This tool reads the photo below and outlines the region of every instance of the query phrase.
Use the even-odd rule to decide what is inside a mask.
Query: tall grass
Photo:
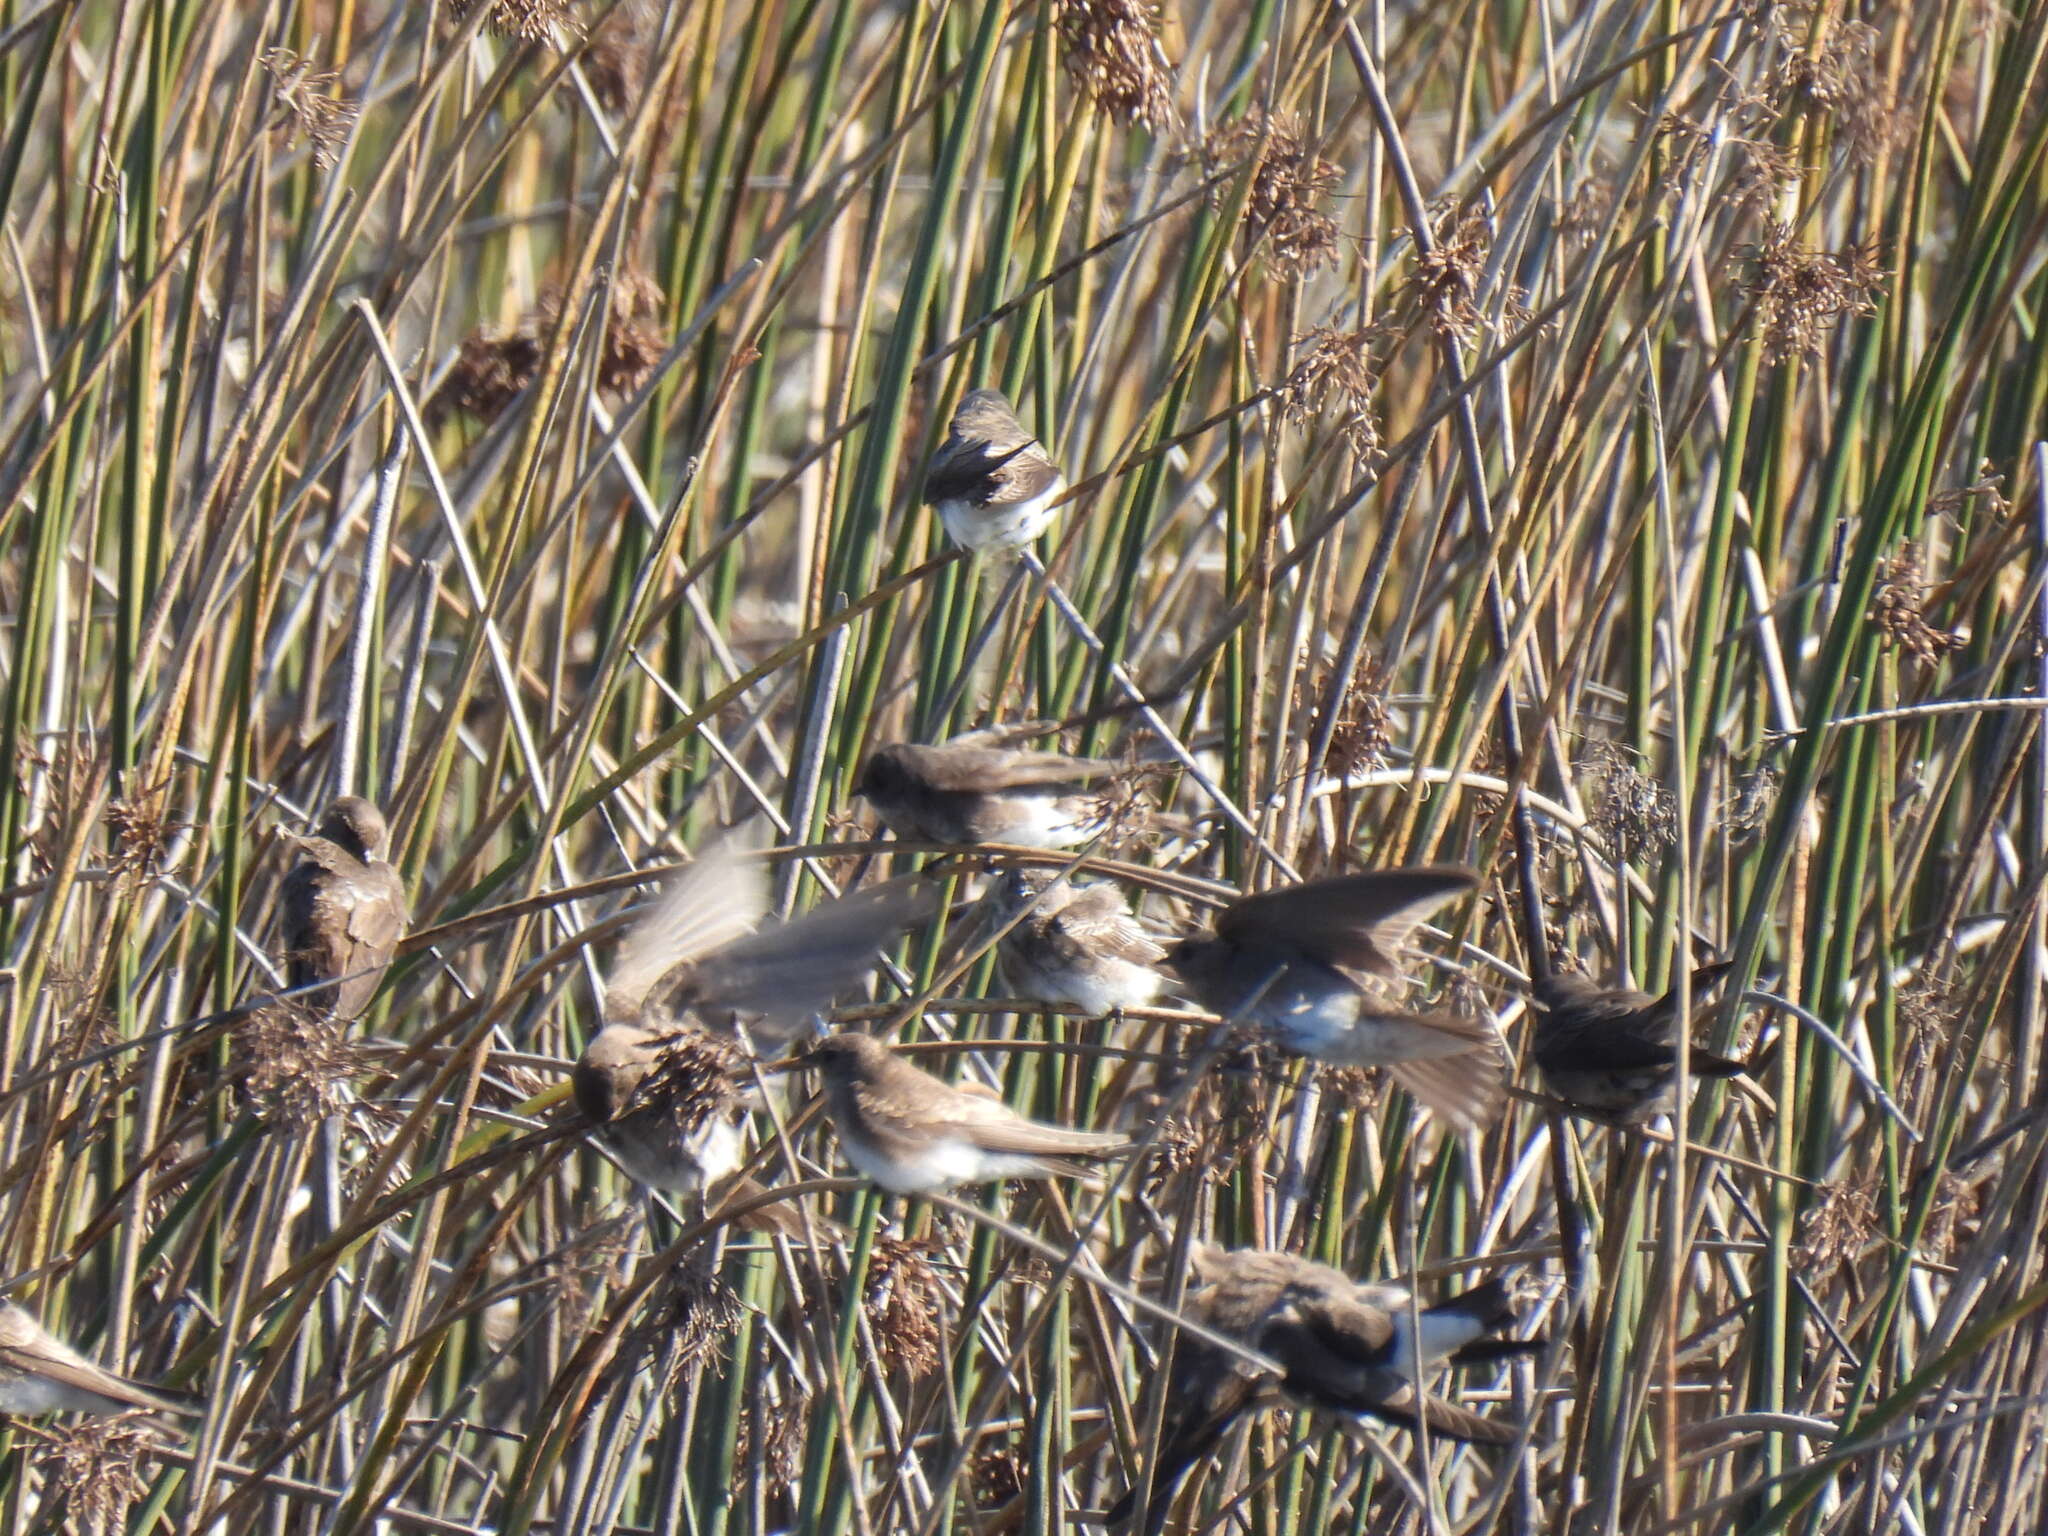
[[[1321,1418],[1271,1414],[1231,1440],[1176,1512],[1191,1531],[2038,1531],[2042,1517],[2047,763],[2039,737],[2048,519],[2048,129],[2044,0],[1171,3],[1156,44],[1119,0],[970,4],[0,0],[1,579],[7,624],[0,814],[0,1267],[50,1326],[109,1363],[207,1396],[192,1436],[146,1452],[127,1429],[23,1421],[6,1433],[0,1516],[8,1531],[1056,1531],[1148,1475],[1165,1418],[1164,1329],[1090,1275],[981,1219],[998,1216],[1172,1304],[1193,1239],[1286,1247],[1435,1292],[1497,1272],[1518,1276],[1548,1351],[1467,1395],[1528,1431],[1511,1454],[1356,1442]],[[904,1205],[843,1181],[818,1186],[816,1246],[778,1247],[685,1210],[656,1213],[575,1134],[563,1072],[596,1024],[603,948],[651,881],[717,825],[763,816],[785,834],[782,894],[797,908],[876,870],[846,789],[868,743],[1088,711],[1072,741],[1166,763],[1156,793],[1215,830],[1199,848],[1096,850],[1162,925],[1200,920],[1211,886],[1434,858],[1478,863],[1488,889],[1453,915],[1431,983],[1525,1036],[1521,981],[1554,950],[1657,987],[1682,953],[1719,953],[1804,1013],[1700,1014],[1699,1029],[1782,1028],[1785,1043],[1753,1089],[1708,1085],[1661,1143],[1565,1120],[1531,1094],[1481,1138],[1451,1138],[1371,1079],[1233,1052],[1126,1182]],[[1044,1116],[1136,1124],[1204,1032],[1185,1011],[1111,1024],[989,1009],[991,971],[921,932],[848,1017]],[[343,790],[386,806],[416,928],[358,1042],[338,1051],[252,1033],[238,1006],[280,984],[271,913],[290,832]],[[1036,580],[952,557],[915,489],[956,395],[979,382],[1009,389],[1077,485],[1044,557],[1100,649]],[[761,1154],[773,1182],[835,1173],[832,1140],[799,1106]],[[1174,743],[1121,714],[1117,666],[1153,697]],[[1173,766],[1192,753],[1230,814]]]

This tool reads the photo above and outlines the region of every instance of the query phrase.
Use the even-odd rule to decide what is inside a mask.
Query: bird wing
[[[1421,1104],[1461,1130],[1476,1130],[1495,1120],[1506,1097],[1507,1058],[1496,1031],[1487,1023],[1443,1011],[1416,1016],[1419,1020],[1475,1040],[1475,1048],[1460,1054],[1390,1063],[1389,1074]]]
[[[1110,955],[1149,967],[1164,959],[1166,950],[1146,933],[1125,905],[1122,895],[1114,886],[1105,884],[1075,888],[1070,900],[1053,917],[1054,928],[1085,950]]]
[[[347,915],[347,932],[355,947],[356,968],[388,964],[410,923],[403,882],[392,865],[379,861],[350,879],[351,899]]]
[[[94,1394],[138,1408],[183,1413],[196,1412],[192,1406],[167,1398],[100,1367],[41,1328],[24,1310],[16,1308],[0,1312],[0,1366],[41,1377],[62,1386]]]
[[[1041,1123],[1011,1112],[1002,1118],[974,1116],[937,1122],[933,1129],[957,1134],[981,1150],[992,1153],[1032,1157],[1097,1159],[1115,1155],[1131,1146],[1127,1138],[1116,1132],[1089,1132]]]
[[[905,882],[897,881],[827,901],[787,923],[770,924],[720,947],[694,969],[683,1001],[694,1007],[762,1015],[766,1024],[756,1034],[761,1043],[779,1050],[803,1023],[875,967],[877,951],[929,910],[929,896]]]
[[[984,439],[969,441],[950,437],[932,460],[924,485],[924,499],[929,505],[952,501],[967,501],[980,505],[1014,504],[1034,500],[1056,487],[1062,478],[1059,470],[1035,439],[1027,438],[1020,442],[1001,444]]]
[[[751,934],[768,908],[768,886],[765,868],[757,861],[745,859],[735,840],[727,837],[706,848],[669,886],[627,933],[606,979],[604,1005],[607,1016],[620,1020],[637,1018],[657,983],[681,965]]]
[[[981,792],[1085,781],[1115,772],[1115,765],[1104,761],[1071,757],[1057,753],[950,744],[944,746],[903,749],[906,762],[929,789],[954,792]]]
[[[1399,976],[1399,957],[1414,929],[1433,911],[1478,884],[1476,872],[1459,866],[1431,866],[1348,875],[1285,887],[1238,899],[1223,910],[1216,923],[1217,935],[1241,944],[1285,944],[1330,964],[1351,967],[1384,977]]]
[[[1356,1299],[1347,1279],[1342,1287],[1292,1288],[1280,1305],[1271,1312],[1259,1336],[1258,1347],[1286,1367],[1289,1388],[1300,1386],[1299,1378],[1311,1383],[1331,1383],[1337,1372],[1355,1380],[1358,1371],[1383,1364],[1394,1332],[1390,1313]]]

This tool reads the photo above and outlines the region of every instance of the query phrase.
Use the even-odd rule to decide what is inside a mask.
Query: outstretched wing
[[[787,923],[768,925],[726,944],[700,961],[680,1001],[698,1009],[760,1015],[764,1022],[756,1034],[761,1043],[779,1050],[802,1024],[875,967],[877,951],[929,910],[929,895],[900,880],[828,901]]]
[[[1415,928],[1435,910],[1477,885],[1477,873],[1463,866],[1428,866],[1363,873],[1289,886],[1239,899],[1224,910],[1215,924],[1218,935],[1244,945],[1288,945],[1328,964],[1346,966],[1388,978],[1400,975],[1399,958]]]
[[[657,984],[678,967],[751,935],[768,908],[767,872],[758,861],[745,858],[735,839],[725,838],[706,848],[634,925],[622,943],[606,980],[604,1006],[607,1017],[618,1022],[637,1019]]]

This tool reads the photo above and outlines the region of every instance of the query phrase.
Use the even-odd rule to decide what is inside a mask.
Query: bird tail
[[[1548,1339],[1541,1337],[1534,1338],[1486,1339],[1477,1340],[1461,1347],[1448,1358],[1448,1363],[1457,1366],[1481,1365],[1541,1352],[1548,1344]]]
[[[1504,1098],[1506,1073],[1502,1050],[1497,1042],[1491,1042],[1460,1055],[1400,1061],[1389,1064],[1390,1075],[1420,1103],[1461,1131],[1478,1130],[1497,1116]]]
[[[1143,1529],[1148,1532],[1157,1530],[1165,1522],[1185,1472],[1214,1451],[1240,1412],[1249,1405],[1261,1385],[1257,1378],[1233,1372],[1208,1399],[1194,1404],[1161,1445],[1152,1473],[1152,1496],[1148,1503]],[[1125,1526],[1135,1512],[1136,1484],[1107,1511],[1103,1522],[1113,1530]]]

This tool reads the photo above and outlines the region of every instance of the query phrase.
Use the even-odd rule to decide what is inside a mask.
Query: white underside
[[[966,499],[936,502],[935,508],[949,536],[957,544],[980,553],[1015,551],[1035,541],[1053,521],[1057,513],[1051,504],[1065,489],[1063,480],[1055,480],[1045,492],[1029,501],[982,506]]]
[[[1102,831],[1102,817],[1093,813],[1093,801],[1087,797],[1026,794],[1012,794],[1010,799],[1019,819],[1015,824],[1004,828],[1003,840],[1020,846],[1057,850],[1072,848]]]
[[[1473,1048],[1472,1042],[1449,1033],[1395,1017],[1376,1014],[1362,994],[1349,993],[1309,1000],[1298,994],[1259,1008],[1260,1021],[1290,1050],[1338,1065],[1367,1066],[1461,1055]]]
[[[1037,1160],[1028,1156],[989,1153],[957,1138],[933,1139],[916,1159],[892,1160],[862,1138],[841,1133],[841,1143],[849,1162],[863,1175],[891,1193],[908,1195],[947,1190],[962,1185],[984,1183],[1003,1178],[1033,1174],[1041,1170]]]
[[[13,1379],[0,1381],[0,1411],[11,1415],[32,1416],[62,1411],[112,1412],[124,1406],[91,1393],[58,1384],[38,1376],[24,1374]]]
[[[1119,1009],[1147,1008],[1155,1002],[1163,987],[1163,978],[1152,969],[1122,960],[1112,960],[1086,972],[1075,970],[1052,970],[1032,972],[1026,979],[1031,983],[1028,993],[1038,1001],[1075,1007],[1097,1016]]]
[[[1424,1313],[1419,1318],[1423,1367],[1432,1366],[1485,1334],[1486,1330],[1472,1317],[1455,1313]],[[1417,1332],[1404,1305],[1392,1312],[1395,1327],[1394,1348],[1388,1368],[1403,1375],[1413,1375],[1416,1371],[1414,1344]]]
[[[648,1148],[635,1136],[606,1137],[606,1147],[634,1179],[660,1190],[690,1193],[728,1177],[739,1165],[744,1155],[744,1136],[741,1126],[721,1115],[691,1138],[686,1148],[671,1147],[659,1153]]]

